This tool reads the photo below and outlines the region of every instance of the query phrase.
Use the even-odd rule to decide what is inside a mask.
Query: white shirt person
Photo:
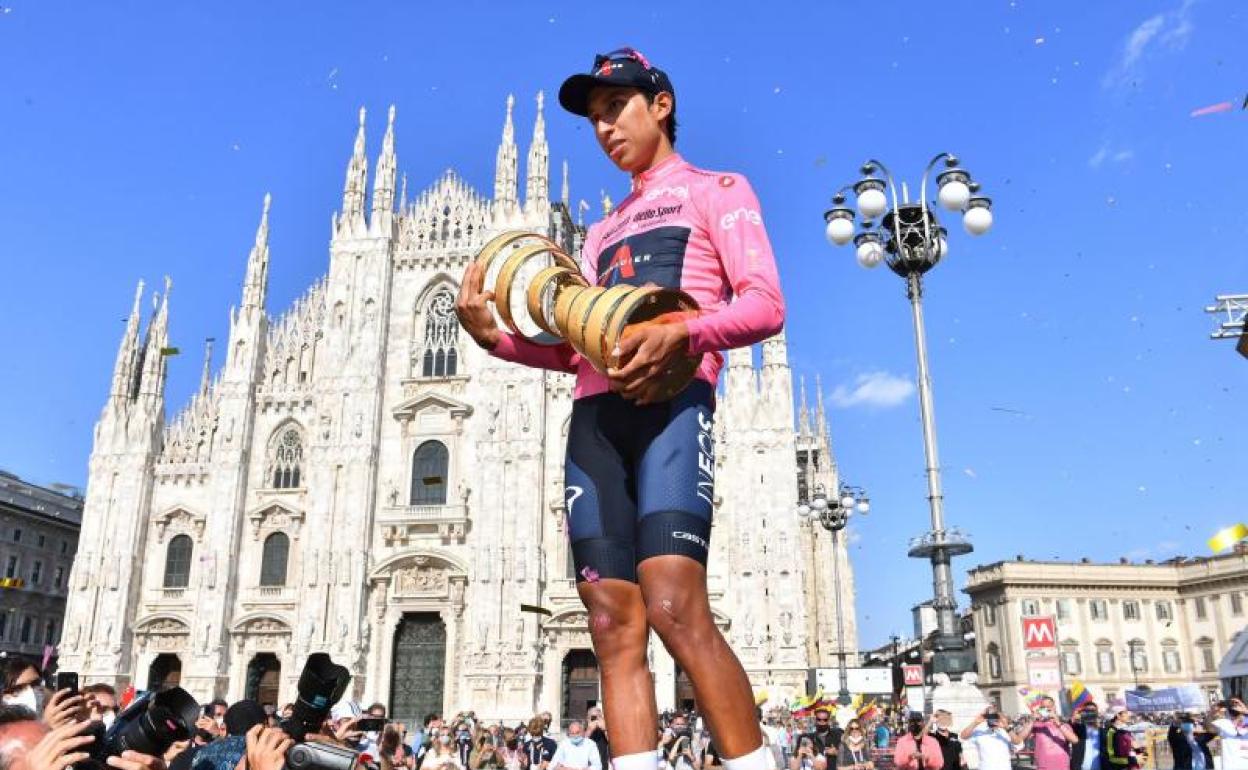
[[[579,721],[573,721],[568,726],[566,738],[560,742],[549,764],[549,770],[604,770],[598,747],[594,741],[586,739],[583,733],[583,724]]]

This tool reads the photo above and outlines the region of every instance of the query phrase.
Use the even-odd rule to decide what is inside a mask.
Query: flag
[[[55,648],[51,645],[44,645],[42,660],[40,668],[41,671],[46,671]]]
[[[122,693],[120,703],[120,710],[123,710],[128,707],[135,698],[137,693],[134,684],[129,684]]]
[[[1080,679],[1073,679],[1069,691],[1070,701],[1072,710],[1077,711],[1094,701],[1090,693]]]
[[[172,356],[180,354],[180,349],[177,347],[162,347],[160,350],[160,355],[165,356]]]
[[[1208,541],[1209,548],[1215,553],[1219,552],[1228,548],[1248,536],[1248,526],[1242,523],[1239,523],[1223,529],[1214,534]]]

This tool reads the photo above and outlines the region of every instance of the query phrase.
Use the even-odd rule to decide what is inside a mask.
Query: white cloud
[[[1152,52],[1160,48],[1176,51],[1181,50],[1187,45],[1194,31],[1194,26],[1189,12],[1197,0],[1184,0],[1178,8],[1151,16],[1136,26],[1123,42],[1120,54],[1115,64],[1103,78],[1104,88],[1114,88],[1126,85],[1139,78],[1139,68]]]
[[[836,407],[847,408],[862,406],[873,408],[889,408],[897,406],[908,400],[915,393],[915,386],[908,378],[883,371],[877,371],[857,375],[852,386],[838,385],[831,394],[831,401]]]

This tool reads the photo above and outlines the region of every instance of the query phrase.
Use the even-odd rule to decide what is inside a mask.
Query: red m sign
[[[1055,620],[1051,617],[1026,617],[1022,618],[1024,649],[1042,649],[1056,647]]]

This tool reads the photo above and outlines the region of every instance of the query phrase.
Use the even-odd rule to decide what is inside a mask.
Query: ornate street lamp
[[[855,244],[858,264],[871,269],[883,262],[895,273],[905,279],[911,305],[917,353],[919,399],[926,460],[931,530],[911,543],[908,556],[930,560],[933,573],[934,605],[939,631],[933,645],[933,672],[958,675],[974,667],[957,622],[951,559],[973,550],[968,536],[945,527],[939,465],[922,306],[922,276],[948,255],[948,236],[926,194],[928,176],[943,160],[944,167],[936,176],[938,205],[950,211],[961,212],[964,230],[976,237],[988,231],[993,223],[992,204],[953,154],[939,153],[927,164],[921,180],[919,202],[911,202],[904,182],[900,202],[893,177],[884,164],[873,158],[862,165],[862,179],[837,191],[832,200],[834,207],[825,213],[826,236],[833,245]],[[847,205],[847,194],[851,189],[856,197],[858,228],[854,209]]]
[[[866,516],[870,509],[870,502],[863,488],[841,484],[835,495],[829,497],[823,484],[816,484],[808,499],[800,500],[795,512],[803,520],[809,519],[813,523],[817,521],[832,537],[833,559],[833,580],[835,588],[835,607],[838,642],[838,673],[839,681],[838,704],[848,705],[853,701],[848,689],[847,668],[844,645],[843,614],[841,598],[839,534],[847,525],[850,516],[856,511]]]

